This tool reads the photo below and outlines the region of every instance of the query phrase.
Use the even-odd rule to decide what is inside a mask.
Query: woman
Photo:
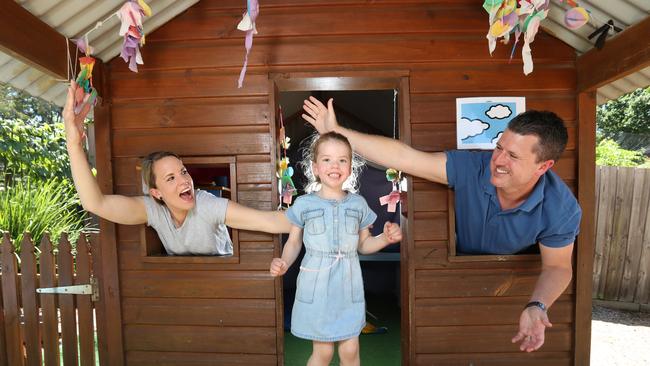
[[[188,254],[232,254],[232,245],[223,224],[239,229],[275,233],[289,232],[290,225],[283,212],[275,211],[262,211],[246,207],[203,191],[195,191],[192,180],[181,160],[176,154],[168,152],[155,152],[144,158],[142,166],[143,179],[148,189],[149,196],[106,195],[102,193],[92,173],[82,145],[84,136],[83,122],[90,109],[90,105],[86,105],[78,114],[74,114],[75,94],[78,87],[75,82],[71,81],[63,114],[66,136],[66,142],[71,168],[73,180],[83,208],[107,220],[120,224],[134,225],[146,223],[156,230],[169,255]]]

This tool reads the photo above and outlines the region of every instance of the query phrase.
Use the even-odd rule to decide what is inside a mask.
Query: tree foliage
[[[63,124],[60,117],[61,108],[35,97],[30,96],[5,84],[0,84],[0,181],[5,185],[7,181],[15,178],[28,177],[40,180],[46,180],[55,177],[65,178],[69,177],[69,163],[67,157]]]
[[[56,123],[50,124],[31,121],[24,121],[19,119],[9,120],[0,119],[0,171],[2,175],[2,181],[6,183],[13,178],[29,177],[40,180],[47,180],[55,177],[64,178],[69,177],[69,162],[67,156],[63,123]]]
[[[11,120],[19,119],[25,121],[29,120],[32,121],[49,123],[59,121],[62,108],[59,107],[40,98],[32,96],[22,91],[15,89],[8,84],[0,83],[0,119]]]
[[[613,139],[624,148],[629,149],[638,149],[650,146],[650,87],[638,89],[615,100],[612,100],[598,107],[597,114],[597,125],[599,133],[605,138]]]

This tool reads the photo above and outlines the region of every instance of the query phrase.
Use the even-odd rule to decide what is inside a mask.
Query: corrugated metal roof
[[[589,40],[588,36],[599,27],[612,19],[616,25],[624,30],[629,27],[640,22],[650,15],[650,0],[592,0],[577,2],[582,6],[589,10],[592,18],[590,22],[577,30],[570,30],[564,24],[565,10],[569,8],[565,3],[560,4],[554,1],[547,17],[541,24],[546,31],[573,47],[576,51],[580,55],[592,49],[594,40]],[[610,83],[598,89],[598,105],[611,99],[615,99],[622,95],[642,87],[650,86],[650,67],[646,68]],[[534,53],[534,44],[532,48]]]
[[[124,0],[103,0],[99,1],[79,0],[16,0],[20,5],[66,37],[73,38],[82,35],[115,12],[124,4]],[[0,51],[0,81],[8,83],[17,88],[61,106],[64,104],[67,87],[67,80],[58,80]],[[122,38],[118,36],[118,32],[120,23],[118,17],[112,17],[100,27],[89,34],[89,42],[95,50],[95,56],[106,62],[120,54]],[[152,8],[153,16],[144,18],[143,25],[146,33],[150,33],[199,1],[200,0],[146,0],[147,4]]]
[[[541,24],[544,29],[573,47],[577,53],[581,54],[593,48],[593,40],[588,40],[588,35],[611,18],[615,24],[624,29],[641,21],[650,15],[650,0],[602,0],[580,1],[579,4],[589,10],[593,16],[590,23],[576,30],[570,30],[564,26],[564,13],[568,6],[559,0],[553,0],[548,16]],[[124,0],[105,0],[99,1],[77,0],[15,0],[19,4],[66,37],[71,38],[81,35],[119,9]],[[58,81],[0,51],[0,81],[6,82],[29,93],[60,105],[65,101],[66,81]],[[90,34],[89,40],[99,58],[106,62],[119,54],[122,40],[117,36],[119,24],[118,18],[113,17],[104,25]],[[153,17],[145,18],[144,27],[148,34],[188,8],[199,0],[147,0],[153,11]],[[600,104],[641,87],[650,86],[650,66],[598,89],[598,103]]]

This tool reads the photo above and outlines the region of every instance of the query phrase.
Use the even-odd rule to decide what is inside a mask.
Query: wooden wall
[[[577,187],[577,132],[575,51],[549,34],[540,33],[532,45],[535,72],[525,77],[518,48],[513,61],[509,62],[510,47],[499,44],[493,56],[489,55],[486,38],[487,16],[478,0],[403,1],[267,0],[262,5],[244,87],[237,89],[237,79],[244,58],[243,33],[235,29],[246,3],[238,0],[204,0],[148,36],[138,74],[131,73],[119,57],[109,63],[110,123],[110,144],[114,192],[125,194],[139,194],[133,170],[137,158],[157,149],[171,150],[185,156],[236,155],[239,202],[262,209],[272,209],[273,143],[268,73],[408,70],[410,90],[410,130],[412,145],[427,152],[455,148],[455,98],[477,96],[525,96],[528,108],[556,111],[568,124],[570,135],[569,147],[555,169],[575,191]],[[141,260],[139,227],[116,226],[120,282],[123,338],[126,364],[187,365],[190,358],[193,365],[259,365],[280,363],[282,350],[281,330],[277,330],[276,308],[281,304],[279,288],[267,272],[274,251],[279,254],[279,245],[271,235],[241,232],[240,264],[147,263]],[[519,313],[532,290],[539,268],[538,260],[458,262],[448,260],[449,211],[446,187],[414,178],[410,213],[414,235],[402,251],[408,251],[408,274],[412,281],[407,289],[410,324],[401,333],[409,338],[406,360],[413,365],[466,365],[471,363],[485,365],[568,365],[573,363],[574,284],[549,312],[554,328],[548,330],[545,347],[533,354],[523,354],[509,340],[516,332]]]

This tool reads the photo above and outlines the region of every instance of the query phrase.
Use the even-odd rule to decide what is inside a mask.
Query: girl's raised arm
[[[103,195],[92,173],[82,145],[83,138],[85,134],[83,124],[86,116],[90,109],[90,105],[86,105],[78,115],[74,113],[75,94],[78,87],[75,82],[71,81],[63,113],[66,137],[66,144],[70,162],[73,180],[82,205],[84,209],[110,221],[121,224],[140,224],[148,221],[143,197],[131,197],[119,195]]]

